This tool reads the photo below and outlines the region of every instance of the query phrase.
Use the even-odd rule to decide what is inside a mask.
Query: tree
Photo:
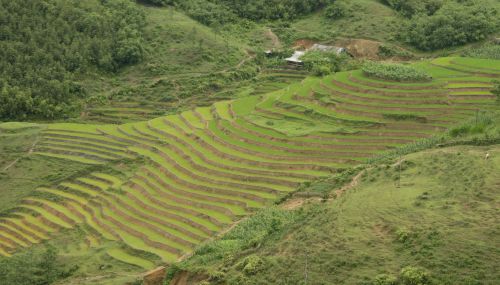
[[[325,16],[330,19],[334,20],[339,19],[345,17],[349,14],[350,7],[349,3],[342,1],[335,1],[334,3],[328,6],[325,10]]]
[[[479,0],[477,1],[467,1],[463,4],[458,4],[452,1],[448,2],[432,16],[421,14],[413,17],[403,36],[407,42],[422,50],[433,50],[460,45],[481,40],[485,38],[497,29],[499,24],[498,20],[498,10],[487,1]]]

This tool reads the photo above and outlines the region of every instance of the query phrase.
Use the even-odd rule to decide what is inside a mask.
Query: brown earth
[[[295,49],[301,49],[305,50],[310,48],[315,44],[318,42],[308,39],[301,39],[294,42],[293,47]]]
[[[191,272],[183,271],[179,273],[178,273],[170,283],[170,285],[189,285],[198,284],[202,281],[206,280],[208,278],[206,275],[193,273]]]
[[[288,210],[293,210],[301,207],[307,203],[318,203],[326,200],[325,199],[317,197],[306,198],[302,197],[295,197],[285,201],[285,202],[281,204],[281,208]],[[357,186],[361,178],[365,173],[364,169],[356,175],[349,183],[334,191],[335,195],[327,199],[327,201],[332,201],[330,200],[338,198],[341,196],[347,191]]]
[[[333,43],[337,46],[346,48],[350,54],[356,58],[362,58],[371,59],[375,60],[380,58],[378,54],[379,48],[382,44],[379,42],[371,40],[359,39],[341,39]]]
[[[163,285],[166,273],[166,268],[162,266],[150,271],[146,273],[143,280],[143,284],[146,285]]]

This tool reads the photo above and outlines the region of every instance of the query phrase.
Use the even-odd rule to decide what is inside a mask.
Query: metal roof
[[[303,62],[299,59],[306,53],[303,51],[295,51],[293,55],[291,57],[284,59],[289,62],[301,63]]]

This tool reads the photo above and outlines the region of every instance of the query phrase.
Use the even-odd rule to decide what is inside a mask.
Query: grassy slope
[[[352,6],[349,16],[336,20],[326,20],[321,12],[318,14],[312,15],[293,23],[292,28],[297,31],[296,36],[299,38],[305,38],[318,37],[323,40],[330,40],[334,37],[361,38],[368,39],[372,39],[385,42],[394,40],[393,38],[401,23],[402,19],[397,13],[390,8],[376,0],[355,0],[350,2]]]
[[[226,271],[228,284],[270,284],[302,284],[307,260],[308,284],[370,284],[376,275],[384,273],[397,276],[402,267],[409,266],[421,266],[430,273],[435,284],[494,284],[500,277],[494,267],[499,254],[498,219],[500,152],[500,146],[456,147],[426,151],[409,155],[404,158],[401,187],[397,189],[395,182],[399,168],[388,165],[378,165],[365,174],[358,186],[350,190],[339,199],[327,203],[307,205],[297,211],[303,215],[303,219],[288,227],[278,240],[274,237],[257,249],[250,249],[237,254],[237,258],[226,258],[224,264],[215,262],[201,267],[212,272],[219,270]],[[244,274],[238,265],[247,255],[258,255],[266,264],[255,274]],[[484,160],[485,152],[490,152],[492,159]],[[202,254],[199,259],[194,259],[195,268],[203,258]]]

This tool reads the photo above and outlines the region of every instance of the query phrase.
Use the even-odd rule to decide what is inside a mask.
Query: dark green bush
[[[423,71],[418,69],[411,66],[398,64],[383,63],[371,62],[366,62],[362,67],[363,72],[368,76],[382,79],[398,81],[403,82],[420,82],[429,81],[433,78],[430,75]]]
[[[237,268],[239,268],[247,275],[254,275],[260,271],[264,268],[265,264],[264,260],[260,257],[256,255],[251,255],[247,257],[241,262],[241,263],[237,265]]]

